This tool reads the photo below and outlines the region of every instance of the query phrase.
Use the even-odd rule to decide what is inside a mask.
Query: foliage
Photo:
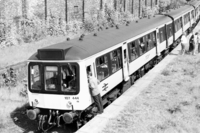
[[[42,39],[48,36],[55,36],[66,35],[70,33],[78,34],[84,30],[88,32],[93,32],[100,28],[104,27],[105,28],[119,24],[123,24],[128,21],[132,21],[138,18],[137,10],[139,5],[135,0],[134,9],[134,14],[131,14],[130,11],[120,11],[116,10],[111,6],[109,6],[105,3],[103,10],[99,10],[95,7],[90,8],[89,12],[87,12],[89,17],[85,18],[84,22],[72,17],[66,24],[65,17],[65,1],[61,0],[55,1],[48,1],[47,6],[47,13],[45,16],[45,5],[44,1],[38,1],[40,0],[32,1],[26,1],[26,2],[15,0],[0,0],[0,48],[9,47],[15,45],[19,45],[23,43],[28,43]],[[178,5],[178,1],[164,0],[160,0],[159,7],[154,7],[152,8],[148,6],[142,6],[143,17],[151,16],[157,13],[159,8],[161,11],[165,11],[169,6],[174,7]],[[184,3],[184,0],[179,1]],[[29,3],[29,6],[23,4],[26,4]],[[26,14],[27,17],[24,17],[24,14]],[[21,12],[28,11],[25,13]],[[170,1],[172,3],[170,6]]]
[[[17,76],[13,68],[9,68],[8,70],[7,68],[7,72],[2,74],[2,75],[4,81],[4,85],[10,87],[15,87],[17,84]]]
[[[170,0],[160,0],[159,3],[159,11],[161,12],[166,11],[166,7],[170,4]]]

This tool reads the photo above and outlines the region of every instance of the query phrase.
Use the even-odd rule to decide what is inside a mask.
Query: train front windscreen
[[[30,62],[28,67],[29,73],[28,71],[29,77],[29,91],[33,93],[39,93],[56,94],[60,94],[75,95],[79,93],[79,65],[76,63],[42,63]]]

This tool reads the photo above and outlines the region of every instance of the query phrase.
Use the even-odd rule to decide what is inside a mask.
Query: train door
[[[123,73],[124,81],[128,81],[130,77],[129,76],[129,71],[128,56],[128,52],[127,45],[125,42],[122,47],[122,53],[123,59],[122,57],[123,65]]]
[[[169,29],[169,25],[164,24],[166,25],[163,27],[165,27],[163,33],[165,34],[164,37],[165,35],[166,44],[166,48],[168,48],[169,43],[168,45],[169,37],[169,31],[170,33]]]
[[[183,24],[184,26],[183,21],[183,17],[180,17],[180,22],[179,20],[182,31],[183,34],[184,30]]]
[[[160,51],[159,47],[160,43],[160,35],[159,30],[160,29],[156,28],[156,50],[157,56],[160,56]]]

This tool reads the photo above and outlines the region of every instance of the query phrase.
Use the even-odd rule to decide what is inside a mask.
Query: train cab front
[[[81,104],[80,93],[80,65],[76,62],[39,62],[29,62],[28,67],[28,91],[29,103],[32,109],[27,110],[27,115],[29,119],[34,120],[38,118],[39,123],[46,122],[50,125],[60,125],[61,121],[67,124],[72,123],[78,114],[77,111],[85,108],[79,104]]]

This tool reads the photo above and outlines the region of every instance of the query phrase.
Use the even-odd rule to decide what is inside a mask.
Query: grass
[[[25,113],[23,112],[16,112],[17,107],[18,108],[20,108],[26,103],[28,102],[27,97],[24,97],[20,95],[20,91],[23,89],[23,85],[21,84],[20,84],[16,87],[12,88],[4,87],[0,88],[0,106],[1,104],[0,113],[0,132],[9,132],[8,129],[14,126],[18,127],[14,124],[14,121],[12,115],[12,114],[17,113]],[[17,129],[16,127],[15,129]]]
[[[103,133],[119,133],[123,132],[130,133],[167,133],[199,133],[200,131],[200,81],[200,64],[200,54],[196,56],[187,55],[183,56],[179,56],[166,67],[157,77],[150,85],[150,86],[143,91],[136,99],[127,104],[126,109],[121,112],[119,118],[110,119],[106,127],[104,128]]]

